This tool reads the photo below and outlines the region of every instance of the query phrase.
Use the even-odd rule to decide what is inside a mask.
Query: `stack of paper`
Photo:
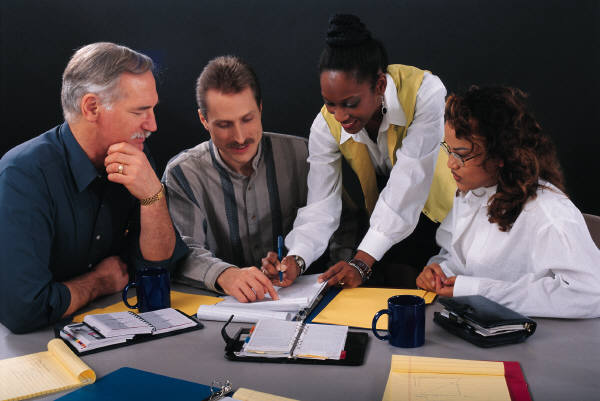
[[[318,274],[300,276],[291,286],[283,288],[276,286],[276,290],[279,296],[279,300],[274,300],[267,294],[264,300],[251,303],[242,303],[230,296],[226,296],[223,301],[215,305],[201,305],[198,309],[197,315],[199,319],[222,321],[228,320],[232,314],[234,317],[233,322],[245,322],[254,323],[261,319],[267,319],[290,320],[294,319],[300,312],[310,308],[317,302],[317,299],[326,286],[326,282],[320,283],[317,280]]]

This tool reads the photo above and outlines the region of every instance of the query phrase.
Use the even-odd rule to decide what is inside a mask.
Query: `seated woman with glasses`
[[[473,85],[464,95],[450,95],[445,110],[445,141],[442,146],[450,156],[448,163],[458,187],[452,210],[438,229],[436,237],[442,251],[431,259],[416,280],[417,286],[444,296],[482,295],[523,314],[531,316],[574,318],[600,317],[600,251],[593,242],[581,213],[564,193],[564,182],[554,146],[526,107],[524,93],[517,89],[502,87],[479,88]]]

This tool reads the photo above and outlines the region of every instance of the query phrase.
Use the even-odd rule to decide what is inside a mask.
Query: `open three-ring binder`
[[[225,357],[231,361],[318,364],[357,366],[363,364],[369,338],[367,333],[348,331],[348,326],[340,326],[313,324],[295,321],[284,321],[271,319],[261,320],[252,328],[241,328],[233,338],[229,336],[226,329],[233,317],[222,327],[221,333],[226,343],[225,352]]]

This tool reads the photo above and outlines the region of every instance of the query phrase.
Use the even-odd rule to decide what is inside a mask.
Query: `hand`
[[[262,258],[262,264],[261,269],[265,275],[269,278],[274,285],[285,287],[290,286],[295,280],[299,276],[300,270],[293,255],[288,255],[280,262],[279,262],[277,253],[270,251],[265,258]],[[283,281],[279,282],[279,273],[280,269],[283,273]]]
[[[453,295],[453,290],[454,284],[456,280],[456,276],[453,276],[447,279],[442,282],[440,276],[436,277],[436,287],[435,292],[439,295],[443,296],[452,297]]]
[[[264,294],[268,293],[274,301],[280,299],[269,279],[257,268],[253,266],[244,268],[231,267],[222,272],[217,278],[217,282],[221,287],[225,293],[234,297],[240,302],[252,302],[264,299]]]
[[[128,282],[129,278],[127,270],[127,265],[117,256],[111,256],[104,259],[93,268],[90,272],[74,278],[63,283],[69,290],[71,299],[68,307],[62,317],[67,317],[94,299],[100,296],[122,291]]]
[[[97,291],[97,296],[111,294],[117,292],[122,291],[129,281],[129,277],[127,269],[127,265],[119,256],[111,256],[104,259],[94,267],[91,273],[94,277],[96,281],[95,287]]]
[[[145,199],[151,197],[156,194],[161,190],[161,184],[146,156],[143,151],[128,143],[123,142],[111,145],[108,149],[107,156],[104,161],[105,168],[108,174],[108,180],[114,182],[124,185],[131,194],[138,199]],[[119,172],[119,166],[123,166],[121,172]]]
[[[416,279],[416,283],[417,287],[423,289],[427,291],[434,292],[436,291],[436,278],[439,277],[442,282],[448,279],[438,263],[432,263],[424,267],[423,270]]]
[[[362,278],[359,272],[345,261],[340,261],[318,277],[319,282],[327,281],[327,285],[331,286],[343,283],[343,288],[354,288],[362,284]]]

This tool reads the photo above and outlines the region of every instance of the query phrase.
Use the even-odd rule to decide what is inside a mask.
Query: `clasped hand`
[[[423,271],[419,275],[416,280],[416,283],[418,287],[424,290],[437,293],[438,295],[452,297],[453,293],[454,284],[456,280],[456,276],[454,276],[447,278],[440,265],[436,263],[432,263],[424,267]]]

